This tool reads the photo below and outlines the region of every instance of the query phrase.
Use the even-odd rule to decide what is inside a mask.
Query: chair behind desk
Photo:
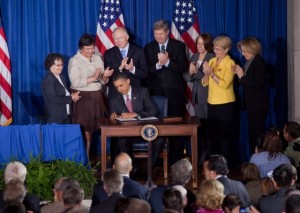
[[[157,109],[159,113],[158,116],[160,118],[167,117],[168,111],[168,101],[167,97],[161,96],[153,96],[151,97],[153,101],[153,102]],[[132,145],[133,155],[136,158],[148,158],[148,142],[144,141],[142,141],[138,143],[135,143]],[[161,153],[160,153],[159,157],[163,158],[164,178],[167,179],[168,175],[168,143],[166,139],[164,142],[163,148],[163,152]]]

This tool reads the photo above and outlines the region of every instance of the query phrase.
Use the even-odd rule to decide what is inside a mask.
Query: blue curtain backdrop
[[[99,10],[100,0],[0,0],[0,5],[2,13],[3,24],[6,32],[12,65],[13,109],[13,124],[31,124],[40,122],[44,114],[40,85],[45,73],[43,62],[46,55],[51,52],[58,52],[64,54],[67,64],[70,57],[76,53],[79,37],[84,33],[95,34]],[[259,38],[263,46],[263,56],[270,66],[270,84],[270,111],[267,124],[273,124],[281,127],[287,119],[287,46],[286,42],[287,26],[286,18],[287,14],[286,0],[195,0],[201,32],[208,32],[215,36],[222,34],[228,35],[234,43],[234,47],[231,52],[236,62],[240,62],[241,57],[235,46],[236,42],[249,35]],[[153,40],[152,27],[155,20],[165,19],[171,22],[176,0],[121,0],[121,6],[127,28],[134,38],[134,42],[141,46]],[[241,112],[241,131],[243,136],[246,128],[244,124],[245,114]],[[241,140],[240,146],[245,147],[244,140]],[[66,65],[63,73],[67,76]]]

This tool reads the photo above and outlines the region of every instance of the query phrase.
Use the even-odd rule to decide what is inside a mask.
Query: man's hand
[[[131,71],[134,69],[133,59],[131,59],[129,64],[126,63],[125,65],[125,69]]]
[[[165,53],[158,53],[158,63],[162,65],[166,65],[169,61],[169,57],[167,52]]]
[[[123,59],[122,58],[121,65],[120,64],[119,69],[120,71],[124,69],[126,64],[127,64],[127,62],[129,58],[127,57]]]
[[[112,113],[110,117],[110,120],[114,120],[118,117],[119,117],[116,113]]]

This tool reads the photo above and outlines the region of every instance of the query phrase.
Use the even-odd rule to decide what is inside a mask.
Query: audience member
[[[120,172],[120,173],[123,178],[124,185],[122,190],[122,194],[127,197],[133,197],[145,200],[147,200],[149,195],[148,189],[143,185],[131,179],[130,178],[129,174],[132,170],[132,161],[129,155],[125,153],[120,153],[115,159],[114,163],[113,168]],[[107,199],[108,197],[107,193],[104,191],[103,186],[103,182],[99,182],[101,183],[96,184],[94,188],[92,199],[92,205],[90,206],[93,206]]]
[[[246,189],[245,188],[243,184],[239,181],[233,180],[227,177],[227,175],[229,172],[226,159],[221,155],[210,155],[206,160],[203,165],[203,170],[206,181],[207,180],[215,179],[219,181],[223,184],[224,188],[224,194],[226,195],[230,194],[234,194],[238,195],[241,200],[243,204],[242,205],[243,208],[248,208],[250,204],[250,199]]]
[[[82,98],[77,103],[73,105],[73,111],[72,122],[80,124],[85,132],[86,146],[87,155],[89,156],[90,145],[93,132],[99,129],[99,125],[103,116],[104,118],[104,111],[106,110],[104,104],[103,95],[101,92],[102,86],[108,82],[109,76],[112,76],[113,70],[108,67],[104,71],[104,63],[99,55],[94,54],[95,48],[95,39],[92,35],[85,34],[80,37],[78,48],[79,46],[79,49],[75,55],[69,61],[68,68],[68,72],[71,84],[71,88],[73,92],[80,91],[80,95]]]
[[[6,204],[1,210],[0,212],[3,213],[29,213],[33,211],[26,211],[25,206],[21,203],[17,202],[13,202],[13,203]]]
[[[165,190],[163,194],[163,203],[164,209],[172,209],[178,211],[179,213],[183,213],[183,211],[184,207],[181,193],[176,189],[172,188],[168,188],[170,189]]]
[[[232,68],[235,64],[228,54],[232,44],[231,39],[226,36],[218,36],[213,40],[215,57],[208,62],[203,62],[203,71],[205,74],[202,80],[202,86],[208,86],[207,125],[207,143],[208,155],[215,154],[221,154],[226,158],[230,167],[234,165],[234,150],[236,120],[235,109],[235,95],[233,89],[233,85],[234,75],[232,71]]]
[[[127,207],[125,213],[151,213],[151,208],[149,204],[149,203],[144,200],[139,199],[135,198],[131,198],[133,199],[130,199],[129,205]]]
[[[125,196],[122,195],[122,189],[124,184],[123,179],[121,175],[117,170],[113,169],[109,169],[104,173],[103,178],[103,187],[107,194],[108,194],[108,198],[102,202],[99,203],[93,206],[90,211],[92,213],[102,212],[109,213],[114,213],[116,204],[117,204],[118,200]]]
[[[76,209],[83,208],[82,203],[84,196],[84,192],[82,188],[76,184],[72,184],[67,186],[65,186],[67,187],[63,190],[62,195],[65,211],[63,212],[69,212]]]
[[[203,62],[208,61],[214,57],[213,48],[213,41],[211,36],[207,33],[203,33],[196,38],[196,43],[197,51],[190,59],[189,71],[184,73],[184,78],[187,82],[191,82],[193,86],[192,89],[192,103],[195,109],[195,115],[200,119],[201,125],[198,132],[198,140],[199,138],[198,148],[199,164],[203,163],[206,153],[205,141],[206,139],[206,128],[207,110],[207,106],[208,88],[203,86],[201,83],[201,79],[202,79],[204,75],[203,68]]]
[[[234,194],[228,194],[224,199],[222,204],[222,208],[224,212],[225,213],[240,213],[240,207],[242,206],[242,202],[238,196]]]
[[[171,188],[178,190],[180,193],[181,194],[184,208],[187,206],[188,199],[187,196],[187,192],[186,188],[185,188],[181,185],[176,185]]]
[[[283,130],[285,139],[288,143],[288,145],[284,153],[285,154],[288,156],[294,166],[297,168],[299,167],[299,160],[300,142],[300,126],[297,122],[293,122],[291,121],[286,123]],[[293,148],[296,143],[296,150]],[[299,148],[297,149],[297,144]]]
[[[282,153],[282,142],[278,132],[276,131],[270,131],[265,134],[263,147],[263,151],[259,153],[256,153],[251,156],[250,162],[256,165],[259,169],[261,178],[267,177],[268,172],[272,171],[278,166],[284,163],[286,163],[290,164],[290,161],[287,156]]]
[[[57,53],[51,53],[47,55],[44,64],[46,69],[49,70],[48,74],[45,76],[42,82],[42,92],[45,104],[45,109],[47,117],[47,123],[70,124],[71,122],[71,106],[72,102],[77,102],[81,98],[79,94],[80,91],[73,93],[70,92],[69,87],[65,78],[62,72],[64,64],[64,59],[62,55]]]
[[[295,168],[290,164],[283,164],[277,167],[276,167],[272,174],[273,176],[272,178],[274,186],[276,190],[275,192],[270,194],[270,195],[263,197],[259,200],[259,210],[263,213],[280,213],[285,210],[284,209],[285,198],[285,194],[288,189],[292,187],[297,179],[297,172]]]
[[[200,189],[197,195],[197,204],[198,208],[197,213],[208,213],[212,211],[215,213],[221,213],[224,211],[221,209],[224,196],[224,186],[219,181],[212,179],[210,180],[204,180],[201,184]]]
[[[63,201],[63,192],[67,187],[71,185],[75,185],[79,187],[80,185],[78,181],[67,178],[59,178],[55,183],[53,191],[54,197],[53,202],[43,206],[41,209],[41,213],[46,213],[61,212],[65,209]]]
[[[245,184],[245,187],[249,195],[251,205],[253,205],[256,207],[257,207],[259,198],[264,194],[267,193],[262,191],[262,185],[264,181],[268,181],[268,183],[271,183],[271,179],[270,178],[266,178],[262,180],[260,177],[260,173],[259,170],[255,164],[248,162],[242,164],[241,172],[242,174],[242,178]]]
[[[186,55],[185,46],[182,42],[169,37],[170,30],[169,29],[168,22],[164,20],[157,20],[153,26],[153,31],[155,40],[145,45],[145,54],[148,67],[149,75],[147,79],[147,88],[149,89],[150,95],[163,96],[168,98],[168,116],[183,116],[186,110],[185,105],[186,101],[185,92],[185,82],[182,75],[186,72],[188,63]],[[170,152],[169,157],[171,162],[173,163],[183,158],[184,143],[182,143],[181,138],[177,137],[172,140],[169,145]]]
[[[249,147],[250,153],[254,154],[257,139],[260,135],[264,133],[265,129],[265,121],[267,114],[269,104],[268,89],[268,74],[267,65],[261,55],[262,48],[260,42],[256,38],[252,37],[248,37],[238,42],[237,46],[239,50],[246,60],[244,67],[242,69],[239,65],[233,66],[233,72],[238,76],[240,84],[244,87],[244,105],[247,111],[248,125],[248,135]]]
[[[104,63],[105,67],[109,67],[114,70],[114,74],[110,77],[109,86],[109,97],[111,98],[115,95],[117,95],[117,91],[113,84],[113,76],[118,73],[122,72],[126,74],[130,80],[132,87],[141,87],[141,80],[145,79],[148,75],[148,69],[144,53],[143,48],[137,46],[129,42],[129,35],[125,27],[118,27],[113,30],[112,36],[114,41],[115,46],[107,50],[104,55]]]
[[[192,176],[192,167],[191,163],[187,160],[186,159],[182,159],[171,166],[171,179],[172,183],[168,185],[164,186],[158,186],[158,187],[151,190],[149,201],[150,204],[152,209],[152,213],[160,213],[164,211],[162,200],[164,191],[176,185],[180,185],[184,187],[186,186],[186,185],[190,180]],[[192,204],[196,202],[196,198],[195,194],[188,190],[187,191],[187,204],[184,209],[184,212],[187,213],[192,212]]]
[[[286,201],[285,204],[285,211],[283,212],[288,213],[300,213],[300,195],[298,194],[294,194],[290,196],[289,196]]]
[[[24,184],[26,178],[27,172],[27,170],[25,166],[21,163],[17,161],[15,161],[7,164],[5,168],[4,174],[4,178],[5,184],[9,183],[11,180],[15,180],[15,179],[19,180]],[[34,213],[39,213],[40,211],[40,205],[39,207],[40,200],[39,198],[32,194],[27,192],[23,201],[23,205],[25,206],[26,210],[27,211],[31,211]],[[4,202],[3,197],[3,192],[0,192],[0,206],[3,206]]]
[[[24,199],[26,194],[26,190],[24,185],[22,181],[18,179],[14,179],[5,184],[5,188],[3,194],[3,199],[5,202],[6,203],[10,203],[17,202],[22,203]]]

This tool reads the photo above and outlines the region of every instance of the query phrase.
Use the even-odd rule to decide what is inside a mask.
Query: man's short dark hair
[[[88,46],[95,45],[95,38],[91,35],[87,34],[83,34],[80,39],[78,44],[79,48],[80,49],[81,49],[85,46]]]
[[[286,187],[290,187],[292,184],[293,179],[295,182],[297,179],[297,171],[294,166],[293,166],[290,164],[281,164],[281,165],[275,168],[272,175],[274,180],[278,186],[279,187],[281,188]]]
[[[221,155],[210,155],[205,161],[209,162],[208,163],[207,168],[211,171],[215,171],[217,175],[226,175],[230,172],[229,171],[226,159]]]
[[[73,207],[81,204],[82,201],[84,197],[84,193],[83,189],[79,186],[75,185],[69,185],[63,190],[62,194],[63,198],[63,201],[64,205],[71,207]]]
[[[299,213],[300,211],[300,195],[294,194],[290,196],[289,196],[286,201],[285,206],[285,213]]]
[[[177,212],[182,212],[184,207],[181,193],[177,190],[173,188],[170,188],[165,191],[163,195],[163,204],[165,209],[171,209],[179,211]]]
[[[222,208],[225,212],[225,208],[229,208],[227,209],[231,211],[235,208],[239,206],[242,206],[242,202],[240,198],[238,198],[240,197],[234,194],[228,194],[224,199],[222,204]]]
[[[116,73],[113,77],[113,82],[114,82],[121,79],[123,80],[127,80],[129,78],[126,73],[122,72],[120,73]]]
[[[298,138],[299,136],[300,138],[300,126],[297,122],[289,121],[291,122],[287,122],[285,125],[285,131],[294,139]]]
[[[26,210],[23,204],[19,202],[14,202],[6,204],[5,204],[1,211],[1,213],[26,213]]]
[[[46,70],[50,70],[50,67],[55,64],[55,60],[61,60],[63,63],[64,61],[63,55],[62,55],[58,53],[51,53],[47,55],[45,59],[44,64]]]
[[[133,198],[131,198],[127,207],[125,213],[141,213],[141,212],[145,213],[149,213],[151,212],[151,208],[149,203],[141,199]]]

